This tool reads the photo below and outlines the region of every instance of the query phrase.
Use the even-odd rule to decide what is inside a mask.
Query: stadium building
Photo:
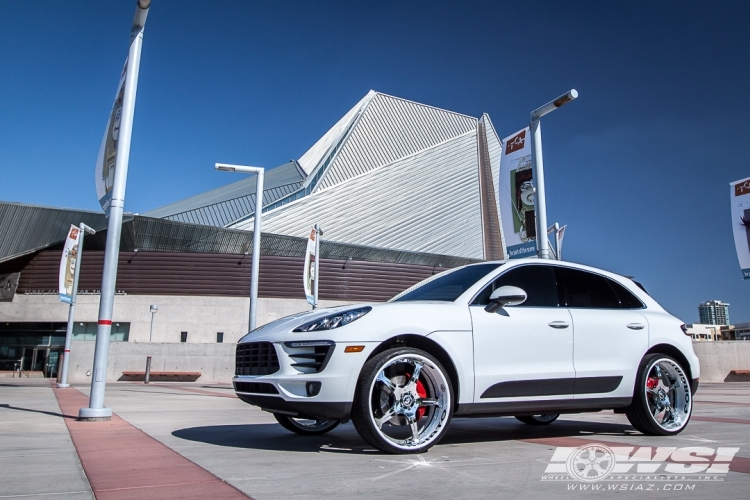
[[[488,115],[476,118],[371,91],[298,159],[266,171],[264,187],[258,315],[259,324],[308,308],[302,285],[302,271],[307,232],[317,222],[326,230],[321,246],[320,306],[363,301],[382,301],[422,279],[448,268],[482,260],[505,257],[496,190],[502,146]],[[154,343],[234,343],[247,332],[250,270],[255,200],[255,178],[249,176],[239,181],[139,215],[125,215],[118,270],[112,338],[115,342],[144,343],[152,334]],[[97,230],[97,235],[85,237],[74,334],[75,341],[93,340],[96,326],[107,221],[101,213],[0,202],[0,372],[19,362],[27,371],[55,377],[69,308],[58,300],[57,281],[63,241],[70,225],[83,222]],[[72,380],[86,366],[71,366]],[[152,331],[150,305],[158,305]]]

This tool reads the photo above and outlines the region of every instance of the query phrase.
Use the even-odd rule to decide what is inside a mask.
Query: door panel
[[[473,325],[475,368],[475,402],[487,402],[500,398],[504,400],[525,399],[570,398],[571,390],[565,388],[572,385],[575,375],[573,364],[573,332],[571,316],[566,308],[552,307],[505,307],[494,313],[487,313],[481,305],[470,306]],[[568,324],[566,328],[560,328],[563,323]],[[551,327],[554,322],[558,327]]]

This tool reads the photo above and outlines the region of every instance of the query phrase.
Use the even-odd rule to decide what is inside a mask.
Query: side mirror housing
[[[497,289],[491,294],[488,305],[485,307],[485,311],[489,313],[494,313],[502,307],[519,305],[526,301],[527,295],[525,291],[520,288],[512,286],[504,286]]]

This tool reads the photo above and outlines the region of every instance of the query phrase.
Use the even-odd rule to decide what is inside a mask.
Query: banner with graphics
[[[527,127],[504,139],[500,167],[500,178],[498,182],[498,199],[500,203],[501,216],[508,257],[512,259],[535,256],[536,252],[534,203],[535,199],[532,174],[532,157],[530,129]]]
[[[60,301],[70,304],[72,301],[75,271],[78,260],[80,234],[80,230],[78,227],[71,225],[70,230],[66,239],[62,255],[59,273],[59,293]]]
[[[750,177],[742,180],[734,182],[730,184],[730,196],[732,225],[735,244],[739,262],[743,275],[743,279],[750,279]]]
[[[97,158],[95,172],[95,180],[97,196],[106,216],[109,216],[114,178],[120,131],[120,124],[122,115],[125,84],[128,66],[128,60],[126,59],[120,78],[117,92]]]
[[[306,297],[309,304],[315,305],[314,289],[315,279],[318,279],[315,275],[315,263],[317,258],[316,251],[316,245],[317,231],[314,226],[310,231],[305,256],[303,276],[304,288]]]

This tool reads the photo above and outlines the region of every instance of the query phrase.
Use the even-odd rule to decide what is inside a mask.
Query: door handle
[[[569,325],[570,324],[564,321],[553,321],[548,324],[550,327],[558,329],[564,329],[568,327]]]
[[[641,330],[645,328],[645,325],[640,323],[631,323],[627,325],[628,328],[634,330]]]

